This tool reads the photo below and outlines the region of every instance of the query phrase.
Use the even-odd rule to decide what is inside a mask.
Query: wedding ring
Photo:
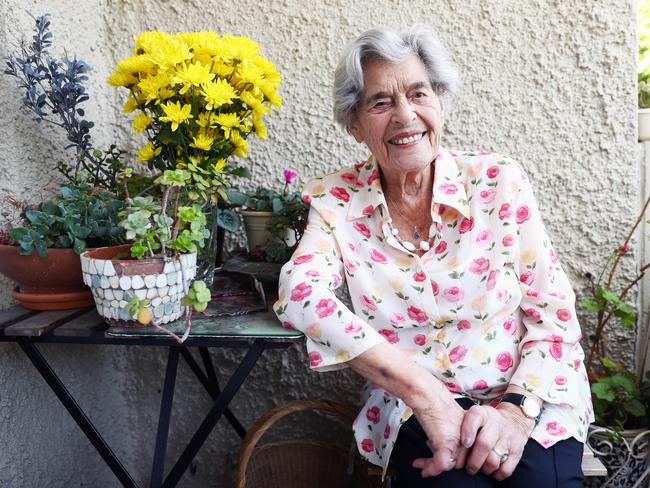
[[[499,464],[502,464],[508,459],[509,455],[507,452],[503,453],[498,450],[495,448],[492,449],[492,450],[499,458]]]

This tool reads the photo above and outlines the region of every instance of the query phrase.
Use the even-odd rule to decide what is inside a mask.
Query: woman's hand
[[[449,398],[422,409],[414,411],[418,421],[429,439],[427,443],[433,454],[432,458],[419,458],[413,461],[413,467],[421,469],[423,477],[435,476],[455,468],[462,468],[465,464],[468,450],[460,443],[461,433],[465,412],[449,394]]]
[[[519,408],[511,404],[503,403],[496,408],[489,406],[474,406],[467,411],[461,428],[462,444],[467,447],[472,446],[467,458],[466,467],[469,474],[475,474],[480,471],[486,475],[492,475],[495,479],[500,481],[510,476],[513,472],[520,460],[525,446],[535,425],[535,421],[524,416]],[[508,455],[502,463],[499,453]]]

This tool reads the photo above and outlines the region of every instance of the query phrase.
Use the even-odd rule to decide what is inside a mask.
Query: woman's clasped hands
[[[430,458],[420,458],[413,461],[413,466],[422,470],[422,477],[436,476],[445,471],[464,468],[472,475],[480,472],[501,481],[512,474],[520,460],[525,446],[536,422],[521,415],[519,408],[510,404],[500,404],[498,408],[476,405],[465,411],[457,405],[441,410],[437,409],[423,412],[416,412],[417,417],[429,439],[428,444],[434,455]]]

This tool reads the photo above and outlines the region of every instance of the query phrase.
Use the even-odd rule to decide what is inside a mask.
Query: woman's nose
[[[415,119],[416,114],[414,109],[410,103],[408,99],[400,99],[395,103],[395,108],[393,114],[393,122],[402,125],[406,125]]]

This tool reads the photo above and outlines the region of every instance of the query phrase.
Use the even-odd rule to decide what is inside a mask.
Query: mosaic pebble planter
[[[151,258],[138,260],[128,259],[111,259],[119,253],[128,252],[129,245],[104,248],[98,248],[81,254],[81,267],[84,281],[91,289],[98,312],[102,316],[112,325],[121,327],[143,326],[133,319],[126,309],[128,303],[134,295],[142,299],[150,299],[149,308],[156,323],[163,324],[179,319],[185,311],[180,301],[184,295],[183,276],[181,269],[181,262],[185,269],[185,277],[188,287],[196,275],[196,253],[182,255],[177,259],[172,259],[166,262],[161,258]]]

